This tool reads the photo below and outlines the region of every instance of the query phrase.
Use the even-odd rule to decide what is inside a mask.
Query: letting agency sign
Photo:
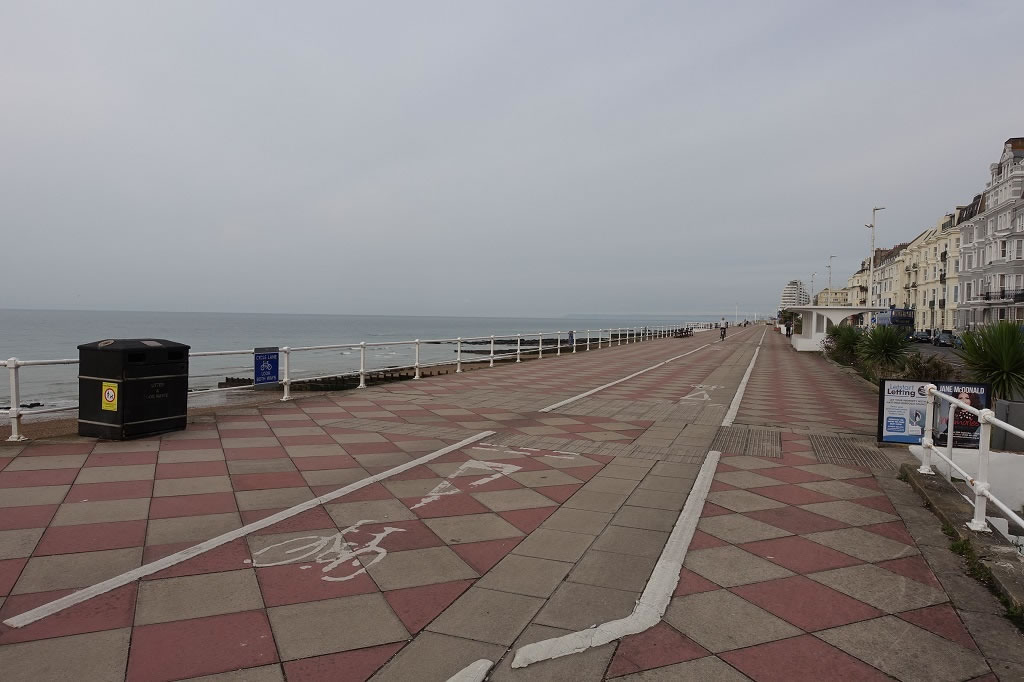
[[[926,387],[932,382],[925,382],[884,379],[880,382],[879,398],[877,440],[881,442],[920,444],[924,433],[927,398]],[[983,409],[989,406],[990,387],[985,384],[950,382],[935,382],[939,391],[968,403],[977,409]],[[965,410],[954,409],[953,439],[955,447],[978,448],[978,425],[976,417]],[[936,400],[936,412],[933,416],[933,440],[938,445],[944,445],[950,429],[948,403]]]

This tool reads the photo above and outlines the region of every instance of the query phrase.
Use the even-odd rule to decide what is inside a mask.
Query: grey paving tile
[[[523,630],[545,602],[540,598],[492,590],[474,586],[461,596],[426,628],[432,632],[503,645],[510,645]]]
[[[386,559],[368,567],[367,571],[382,590],[390,590],[471,578],[476,578],[478,574],[448,547],[434,547],[425,549],[389,552]]]
[[[871,475],[865,472],[832,464],[813,464],[794,467],[801,470],[834,479],[839,480],[851,478],[862,478]]]
[[[188,682],[284,682],[284,675],[279,663],[255,667],[188,679]]]
[[[19,529],[0,531],[0,560],[28,557],[32,554],[38,542],[45,530],[44,528],[35,528],[33,529]]]
[[[558,588],[534,619],[534,623],[576,631],[630,615],[640,592],[632,592],[602,587],[566,582]]]
[[[988,666],[980,655],[923,629],[892,616],[886,616],[815,633],[819,638],[904,682],[959,682],[989,673]]]
[[[405,640],[409,634],[380,593],[368,594],[275,607],[267,610],[277,646],[283,661],[356,649]]]
[[[890,522],[898,520],[897,516],[845,500],[817,503],[804,505],[800,505],[802,509],[855,526]]]
[[[201,542],[238,528],[242,527],[241,516],[236,512],[228,513],[180,517],[150,520],[147,526],[146,545],[157,545],[188,542],[193,543]]]
[[[705,648],[715,653],[759,644],[802,634],[800,630],[760,608],[725,590],[716,590],[673,599],[666,612],[664,619],[675,628]]]
[[[916,555],[920,552],[915,548],[900,542],[857,528],[850,528],[806,534],[804,537],[818,543],[837,550],[868,562],[877,562]]]
[[[515,527],[496,514],[488,513],[427,519],[423,521],[437,536],[449,544],[459,544],[515,537],[519,537],[524,534]]]
[[[859,485],[855,485],[836,480],[818,481],[797,484],[801,487],[821,493],[842,500],[848,500],[875,497],[884,494],[880,491],[864,487]]]
[[[1002,613],[998,614],[985,613],[967,610],[960,610],[959,614],[967,628],[984,655],[992,662],[993,659],[1003,660],[1024,665],[1024,638],[1016,627]]]
[[[718,516],[704,517],[698,523],[698,529],[733,544],[738,544],[793,535],[790,532],[748,517],[742,514],[723,514]]]
[[[628,498],[626,502],[627,505],[649,508],[661,509],[675,511],[681,510],[687,498],[687,494],[683,492],[670,492],[646,489],[636,489]]]
[[[226,492],[233,492],[229,476],[208,476],[203,477],[168,479],[155,480],[153,492],[154,497],[179,496],[185,495],[208,494]]]
[[[623,506],[616,514],[612,520],[611,525],[639,528],[668,532],[672,530],[680,514],[674,511],[628,506]]]
[[[684,566],[694,572],[724,587],[730,587],[791,576],[794,574],[790,571],[734,546],[723,546],[714,548],[688,551],[684,561]]]
[[[142,559],[142,548],[123,549],[36,557],[31,558],[23,570],[11,594],[19,594],[86,587],[103,581],[139,567]]]
[[[239,511],[249,511],[267,509],[279,509],[288,508],[309,500],[315,497],[311,490],[307,487],[293,487],[287,488],[236,492],[235,496]]]
[[[749,682],[750,678],[740,673],[720,659],[712,655],[699,659],[648,670],[633,674],[615,678],[617,682],[678,682],[684,680],[690,680],[704,682]]]
[[[481,659],[496,661],[505,653],[505,646],[424,631],[415,638],[371,678],[372,682],[408,682],[412,680],[431,680],[444,681],[470,664]]]
[[[780,481],[769,477],[758,474],[753,471],[742,470],[740,471],[728,471],[716,473],[714,479],[738,488],[746,489],[779,485]]]
[[[735,512],[742,512],[757,511],[785,507],[784,503],[771,499],[747,490],[725,490],[711,492],[707,495],[707,500],[717,505]]]
[[[529,488],[474,493],[470,495],[488,508],[496,512],[532,508],[550,507],[555,505],[551,499]]]
[[[580,560],[569,574],[568,578],[571,582],[636,592],[642,592],[645,587],[656,562],[654,558],[597,551],[591,548]]]
[[[54,504],[60,504],[64,499],[71,486],[66,484],[57,486],[36,486],[16,488],[6,488],[0,498],[0,508]]]
[[[123,682],[126,669],[131,628],[113,630],[45,639],[22,643],[0,646],[0,670],[7,681],[55,681]]]
[[[561,507],[543,522],[542,528],[594,535],[598,535],[612,519],[612,513],[572,509]]]
[[[380,522],[390,521],[413,520],[417,519],[416,515],[397,499],[336,503],[324,504],[325,508],[341,529],[362,520]]]
[[[582,489],[575,493],[562,506],[566,508],[607,513],[614,513],[620,508],[627,498],[626,494],[617,494],[594,492]]]
[[[566,562],[575,562],[580,558],[595,539],[592,535],[542,528],[536,530],[514,548],[512,553],[520,555]]]
[[[149,507],[149,499],[128,499],[126,500],[99,501],[65,504],[61,504],[50,525],[61,526],[147,519]]]
[[[515,652],[522,646],[568,634],[568,630],[538,625],[530,625],[523,632],[513,645],[509,652],[494,670],[489,679],[495,682],[506,682],[520,680],[527,682],[587,682],[601,679],[612,657],[616,645],[612,643],[564,657],[536,663],[525,668],[511,669],[511,663]]]
[[[769,459],[762,458],[743,455],[744,456],[731,456],[722,458],[722,462],[736,468],[746,470],[753,470],[769,468],[775,468],[781,466],[778,462],[774,462]]]
[[[143,625],[189,619],[242,611],[261,609],[264,605],[255,573],[252,569],[238,570],[148,581],[140,583],[134,625]]]
[[[669,536],[667,532],[622,527],[612,525],[605,529],[593,544],[593,548],[601,551],[655,558],[659,557]]]
[[[692,489],[693,479],[650,475],[643,479],[638,487],[645,490],[653,490],[685,495]]]
[[[812,579],[888,613],[895,613],[946,602],[946,595],[941,591],[914,580],[896,574],[871,564],[864,564],[855,566],[837,569],[807,575]]]
[[[476,587],[544,598],[548,597],[562,581],[574,566],[570,563],[514,554],[509,554],[476,582]]]

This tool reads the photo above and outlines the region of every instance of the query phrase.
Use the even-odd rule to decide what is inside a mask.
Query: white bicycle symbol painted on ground
[[[345,534],[354,532],[363,525],[376,522],[369,520],[362,520],[334,534],[323,536],[307,536],[292,538],[266,547],[253,553],[251,561],[247,560],[254,567],[268,567],[307,561],[323,565],[321,579],[325,581],[347,581],[367,572],[368,568],[383,559],[387,554],[387,550],[379,546],[383,539],[393,533],[405,531],[401,528],[388,527],[371,534],[371,539],[364,543],[354,543],[345,539]],[[357,569],[342,575],[328,575],[339,567]],[[363,555],[373,555],[364,565],[359,558]],[[313,563],[299,567],[305,569],[312,568]]]

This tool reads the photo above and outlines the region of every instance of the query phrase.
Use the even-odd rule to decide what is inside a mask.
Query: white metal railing
[[[554,350],[557,357],[567,344],[572,351],[598,349],[671,336],[685,327],[698,331],[710,330],[714,324],[701,322],[675,326],[627,326],[584,331],[585,337],[576,330],[548,332],[518,333],[501,338],[516,338],[515,351],[495,353],[497,335],[386,342],[366,342],[293,347],[285,346],[278,349],[280,355],[279,382],[283,391],[282,401],[291,400],[291,384],[327,379],[359,376],[358,388],[365,388],[367,374],[413,370],[413,379],[419,379],[424,368],[454,364],[450,360],[424,363],[420,361],[422,344],[454,344],[456,348],[456,373],[462,373],[462,365],[486,362],[492,368],[495,361],[514,357],[517,364],[525,357],[535,355],[538,360],[544,357],[544,351]],[[12,425],[8,441],[28,440],[21,432],[22,419],[27,416],[78,410],[78,404],[57,407],[21,408],[20,372],[27,367],[65,365],[78,365],[79,359],[39,360],[22,360],[11,358],[0,363],[8,368],[10,391],[10,409],[0,410],[0,417],[6,416]],[[359,369],[312,376],[296,377],[292,363],[292,354],[325,350],[359,350]],[[368,368],[366,361],[367,348],[412,346],[414,362],[408,365]],[[236,350],[189,352],[189,358],[242,355],[254,355],[259,349],[240,349]],[[463,343],[489,341],[489,353],[481,357],[463,358]],[[253,383],[237,386],[189,390],[189,396],[254,389]],[[537,339],[536,347],[523,348],[523,339]],[[555,344],[545,346],[544,339],[555,336]]]
[[[927,401],[924,432],[922,440],[922,463],[918,471],[923,474],[932,475],[936,472],[932,469],[933,456],[937,456],[963,479],[973,494],[973,500],[967,499],[974,505],[974,516],[966,525],[973,531],[990,532],[986,514],[986,504],[990,501],[1024,533],[1024,518],[997,498],[990,490],[989,472],[990,456],[990,441],[993,426],[1024,439],[1024,430],[996,418],[994,412],[988,409],[978,409],[950,395],[940,392],[935,384],[928,384],[927,389]],[[953,461],[954,438],[953,433],[954,418],[956,410],[963,410],[976,416],[980,425],[978,461],[977,475],[971,475]],[[942,448],[937,447],[932,438],[936,400],[948,405],[946,445]]]

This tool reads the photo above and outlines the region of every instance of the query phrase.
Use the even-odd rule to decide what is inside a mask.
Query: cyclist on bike
[[[723,340],[726,338],[727,320],[723,317],[722,317],[719,324],[720,334],[720,339]]]

